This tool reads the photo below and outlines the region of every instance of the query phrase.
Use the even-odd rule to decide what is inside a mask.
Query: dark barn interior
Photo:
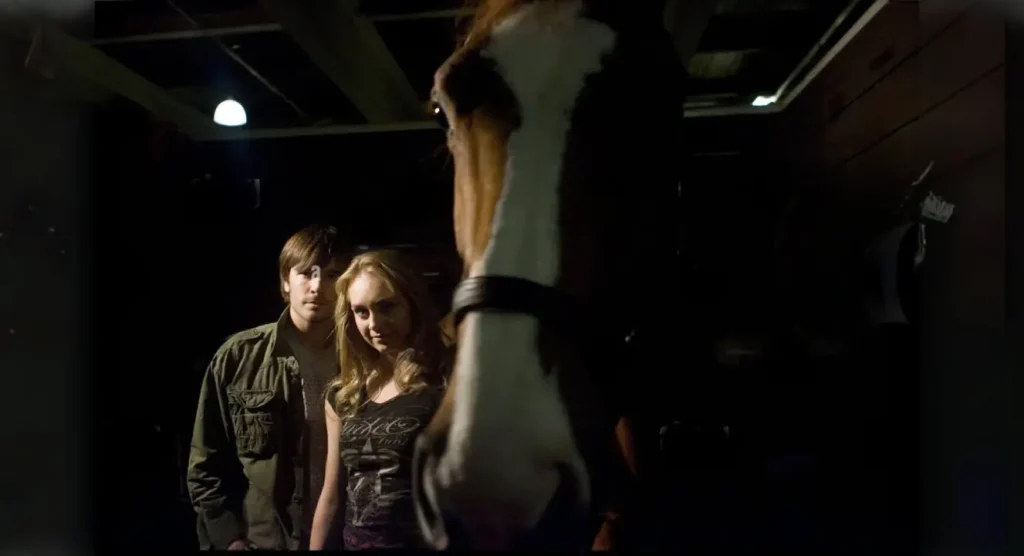
[[[713,0],[670,2],[665,17],[689,76],[679,201],[679,242],[686,313],[676,316],[681,337],[665,359],[679,374],[670,398],[640,433],[664,489],[646,543],[703,553],[776,548],[819,554],[1022,554],[1019,514],[1011,510],[1022,472],[1010,464],[1024,421],[1011,415],[1021,383],[1010,370],[1024,368],[1020,288],[1024,235],[1021,17],[1008,4],[947,0]],[[0,161],[0,262],[5,278],[0,316],[1,387],[34,408],[81,403],[88,391],[101,426],[94,439],[61,444],[48,459],[67,461],[91,450],[100,455],[98,492],[114,501],[94,535],[111,547],[195,548],[194,518],[183,480],[199,378],[216,347],[232,332],[275,319],[282,309],[274,267],[282,241],[310,221],[336,224],[356,248],[398,246],[417,261],[443,309],[462,269],[451,237],[452,171],[442,132],[426,114],[433,71],[452,53],[462,1],[100,0],[73,25],[51,23],[51,15],[31,10],[2,18],[0,29]],[[39,502],[18,507],[26,525],[10,524],[14,540],[44,535],[28,524],[53,518],[49,504],[67,489],[86,489],[55,469],[45,496],[13,479],[9,490]],[[6,419],[13,447],[60,432],[14,414]],[[211,121],[215,105],[229,96],[246,106],[248,124],[225,128]],[[865,254],[886,237],[892,250],[881,263]],[[75,377],[54,388],[52,376],[68,368]],[[921,216],[923,206],[940,213],[952,204],[952,217]],[[38,465],[25,460],[9,477]]]

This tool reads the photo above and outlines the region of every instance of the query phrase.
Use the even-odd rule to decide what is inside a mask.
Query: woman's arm
[[[329,403],[325,401],[325,414],[327,437],[327,451],[324,480],[322,490],[315,511],[313,521],[309,546],[309,550],[323,550],[339,509],[344,512],[344,494],[347,478],[341,457],[341,424],[340,420]]]

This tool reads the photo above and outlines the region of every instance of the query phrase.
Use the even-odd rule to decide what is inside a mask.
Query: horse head
[[[464,264],[463,280],[456,291],[453,312],[458,335],[455,371],[442,406],[417,445],[415,470],[417,514],[428,541],[437,548],[463,545],[490,549],[520,545],[528,539],[551,544],[538,530],[565,531],[592,507],[592,469],[622,410],[623,392],[636,378],[628,372],[623,349],[632,330],[666,307],[658,306],[658,288],[672,288],[671,278],[656,265],[674,245],[674,214],[664,209],[675,206],[677,137],[682,115],[682,70],[662,23],[660,3],[566,0],[484,1],[464,42],[436,73],[432,96],[437,114],[443,119],[455,168],[454,227],[457,247]]]

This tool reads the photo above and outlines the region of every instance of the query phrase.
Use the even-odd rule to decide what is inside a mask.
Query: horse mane
[[[473,14],[460,25],[464,30],[459,37],[459,44],[467,44],[484,38],[507,16],[520,7],[535,4],[556,4],[569,0],[471,0],[467,3],[473,10]],[[598,12],[613,13],[616,19],[624,17],[631,18],[638,12],[640,20],[650,19],[659,26],[665,9],[665,1],[633,0],[627,10],[623,0],[583,0],[590,6],[596,8]]]
[[[519,7],[538,2],[558,2],[562,0],[470,0],[467,4],[473,10],[472,14],[462,20],[459,24],[462,30],[458,37],[460,45],[488,35],[503,18]]]
[[[520,7],[537,3],[555,3],[566,0],[470,0],[469,5],[474,10],[468,21],[459,37],[459,43],[464,44],[489,35],[491,30],[503,19]]]

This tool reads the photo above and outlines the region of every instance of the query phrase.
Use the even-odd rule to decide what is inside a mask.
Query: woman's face
[[[363,271],[349,286],[347,296],[359,334],[367,343],[380,353],[395,354],[406,349],[411,326],[410,309],[405,299],[382,280],[373,274]]]

